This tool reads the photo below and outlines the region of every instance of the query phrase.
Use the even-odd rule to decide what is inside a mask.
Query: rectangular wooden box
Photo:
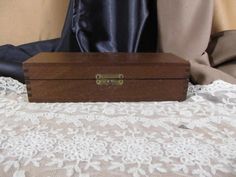
[[[25,80],[27,85],[28,97],[30,102],[125,102],[148,101],[182,101],[186,99],[190,69],[190,63],[178,57],[171,54],[159,53],[79,53],[40,53],[27,61],[23,64],[25,76]]]

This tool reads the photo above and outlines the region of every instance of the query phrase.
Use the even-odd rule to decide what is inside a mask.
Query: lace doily
[[[94,103],[36,104],[28,103],[25,86],[13,79],[0,77],[0,177],[108,177],[112,176],[133,177],[156,177],[160,176],[175,177],[231,177],[236,176],[236,86],[222,81],[216,81],[210,85],[198,86],[189,85],[188,98],[185,102],[153,102],[131,103]]]

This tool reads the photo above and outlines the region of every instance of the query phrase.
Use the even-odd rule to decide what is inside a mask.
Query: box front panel
[[[119,102],[152,101],[182,101],[186,99],[186,96],[188,80],[186,79],[182,79],[170,80],[167,79],[163,80],[126,80],[120,85],[98,85],[96,80],[31,80],[27,81],[29,98],[29,102]]]

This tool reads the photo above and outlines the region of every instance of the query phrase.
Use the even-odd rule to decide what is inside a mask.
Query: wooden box
[[[30,102],[125,102],[148,101],[182,101],[186,99],[190,69],[190,63],[178,57],[171,54],[159,53],[138,53],[134,54],[128,53],[40,53],[27,61],[23,64],[25,76],[25,80],[27,85],[28,97]]]

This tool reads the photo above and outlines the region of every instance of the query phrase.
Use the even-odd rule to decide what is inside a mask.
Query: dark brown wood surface
[[[32,102],[90,102],[120,102],[133,101],[131,102],[140,101],[181,101],[185,100],[186,96],[187,84],[187,80],[132,80],[124,81],[124,85],[120,86],[98,86],[95,81],[91,80],[31,80],[28,88],[29,92],[29,100]]]
[[[169,79],[183,79],[189,76],[189,67],[187,66],[161,65],[163,66],[157,65],[136,65],[126,66],[128,65],[120,66],[84,66],[73,64],[67,64],[43,65],[39,65],[35,64],[34,66],[25,67],[25,71],[27,79],[35,80],[42,79],[46,80],[51,79],[84,79],[82,80],[91,79],[95,79],[96,74],[123,74],[125,79]]]
[[[45,52],[37,55],[33,57],[24,63],[25,64],[37,64],[41,63],[42,64],[56,64],[54,63],[64,64],[68,63],[72,64],[76,64],[80,63],[87,64],[90,66],[107,65],[113,65],[126,64],[124,65],[131,64],[155,64],[153,63],[162,64],[175,64],[186,65],[187,63],[185,60],[181,59],[181,58],[169,53],[92,53],[60,52],[55,53],[47,52],[49,53]]]
[[[48,53],[40,53],[23,64],[29,99],[32,102],[84,102],[88,101],[97,102],[138,101],[181,101],[185,99],[188,85],[189,69],[190,67],[188,62],[171,54],[145,53],[133,54],[129,53]],[[124,78],[124,84],[119,86],[112,85],[100,86],[96,84],[96,74],[123,74]]]
[[[162,54],[144,53],[136,54],[122,53],[118,54],[106,53],[42,53],[37,55],[24,63],[24,68],[27,74],[26,75],[27,79],[95,79],[96,74],[123,74],[126,79],[139,79],[176,78],[185,78],[189,76],[189,63],[186,61],[178,57],[171,54]]]

